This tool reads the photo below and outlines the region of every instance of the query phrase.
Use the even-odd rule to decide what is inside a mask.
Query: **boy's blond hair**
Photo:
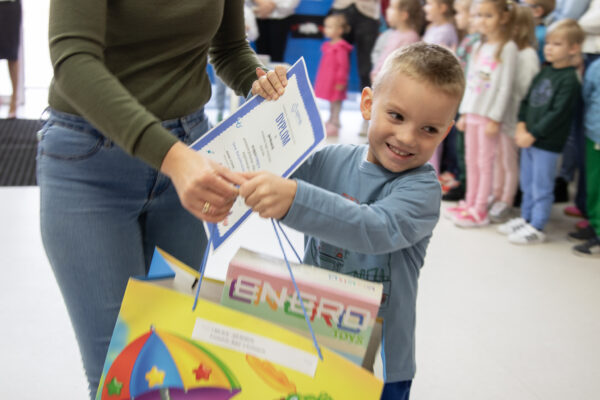
[[[534,4],[540,7],[544,10],[542,17],[545,17],[551,12],[555,9],[556,4],[556,0],[536,0]]]
[[[521,5],[517,5],[515,9],[515,27],[513,31],[513,40],[521,51],[522,50],[528,47],[534,47],[536,42],[535,31],[535,24],[533,14],[529,7]]]
[[[464,71],[455,55],[447,49],[441,46],[422,42],[418,42],[396,50],[387,57],[373,84],[374,93],[395,75],[403,74],[419,82],[425,83],[460,101],[463,95],[465,87]]]
[[[585,33],[576,20],[572,19],[563,19],[552,24],[548,27],[546,37],[547,39],[554,35],[558,35],[564,37],[570,45],[581,45],[585,38]]]

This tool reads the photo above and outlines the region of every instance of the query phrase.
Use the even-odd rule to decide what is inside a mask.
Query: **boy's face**
[[[551,63],[556,68],[563,68],[571,65],[571,61],[580,49],[579,45],[569,43],[564,35],[557,33],[552,33],[554,34],[547,35],[544,50],[544,55],[547,61]]]
[[[459,100],[430,85],[417,81],[401,73],[397,73],[373,93],[371,88],[363,89],[361,100],[361,112],[364,119],[370,121],[368,133],[369,147],[367,160],[388,170],[397,173],[424,165],[429,161],[435,149],[447,135],[453,123]]]

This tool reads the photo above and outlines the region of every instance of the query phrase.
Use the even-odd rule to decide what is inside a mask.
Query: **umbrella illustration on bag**
[[[101,400],[191,400],[195,399],[214,400],[227,400],[241,391],[240,385],[229,368],[219,359],[200,344],[180,336],[151,328],[149,332],[137,338],[123,349],[110,366],[103,384]]]

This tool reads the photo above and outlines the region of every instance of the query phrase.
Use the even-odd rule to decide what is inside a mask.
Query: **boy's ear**
[[[365,87],[362,91],[361,95],[360,108],[362,116],[365,120],[370,120],[371,118],[372,107],[373,99],[373,90],[369,87]]]
[[[581,44],[572,44],[570,45],[569,54],[572,56],[574,56],[580,53],[581,51]]]

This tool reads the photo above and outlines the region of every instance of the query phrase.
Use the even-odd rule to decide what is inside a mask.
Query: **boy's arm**
[[[317,237],[333,245],[367,254],[380,254],[392,252],[409,247],[425,238],[430,236],[439,218],[441,195],[439,184],[436,179],[413,179],[407,184],[393,183],[394,187],[387,196],[371,204],[358,204],[351,200],[301,180],[297,180],[297,188],[293,203],[282,222],[288,226],[309,235]]]

